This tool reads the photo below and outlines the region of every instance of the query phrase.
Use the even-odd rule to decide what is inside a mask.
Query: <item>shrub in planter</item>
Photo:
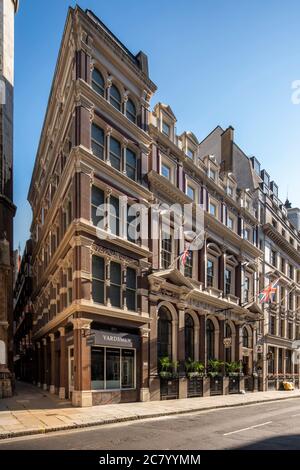
[[[214,377],[221,375],[222,370],[223,362],[215,359],[212,359],[208,361],[208,374],[209,376]]]
[[[226,374],[230,376],[240,376],[241,370],[241,366],[239,362],[226,362],[225,365]]]
[[[198,361],[194,361],[190,359],[188,359],[185,364],[186,371],[187,375],[190,379],[196,377],[203,377],[204,375],[205,368],[204,364]]]
[[[159,374],[161,378],[165,379],[169,379],[178,377],[178,361],[172,362],[169,357],[163,357],[159,360],[160,368]]]

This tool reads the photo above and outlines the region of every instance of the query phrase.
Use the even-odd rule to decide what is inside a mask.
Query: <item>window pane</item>
[[[127,284],[127,288],[136,289],[136,272],[135,270],[131,268],[127,268],[126,280]]]
[[[94,302],[102,304],[104,304],[104,282],[93,279],[92,284],[92,297],[94,301]]]
[[[170,168],[167,166],[163,164],[162,164],[161,168],[161,172],[162,176],[163,176],[168,179],[170,179]]]
[[[119,235],[119,199],[111,195],[110,200],[110,206],[111,204],[110,211],[111,211],[110,216],[110,229],[113,234],[118,235]]]
[[[122,388],[134,388],[134,354],[135,356],[134,350],[122,350],[121,355],[122,353]]]
[[[111,262],[110,269],[110,275],[111,283],[120,285],[121,283],[121,265],[117,263]]]
[[[110,140],[110,151],[114,153],[115,155],[120,156],[121,156],[121,144],[115,139],[111,137]]]
[[[106,389],[120,389],[120,350],[107,348],[106,351]]]
[[[121,109],[121,96],[118,90],[115,85],[112,85],[110,89],[110,101],[113,106],[120,111]]]
[[[98,188],[94,186],[93,185],[92,192],[92,204],[96,206],[98,206],[104,204],[104,192]]]
[[[104,145],[104,132],[101,128],[94,124],[92,126],[92,139],[96,141],[100,144]]]
[[[92,75],[92,86],[95,91],[101,95],[104,96],[104,80],[102,74],[96,69],[94,69]]]
[[[126,107],[126,112],[127,118],[134,122],[136,121],[136,108],[132,100],[130,98],[127,102]]]
[[[92,389],[97,390],[104,389],[104,348],[92,348],[91,355],[91,382]]]
[[[98,256],[93,256],[92,259],[92,274],[93,278],[95,278],[99,280],[104,280],[104,259]]]
[[[135,290],[131,290],[127,289],[126,292],[126,303],[128,310],[132,311],[136,311],[136,292]]]

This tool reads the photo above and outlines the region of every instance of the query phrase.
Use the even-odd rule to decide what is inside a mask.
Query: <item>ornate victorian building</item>
[[[29,193],[29,200],[33,210],[32,236],[34,241],[33,254],[33,272],[34,340],[36,352],[37,372],[36,382],[52,392],[72,399],[73,404],[82,406],[115,401],[133,401],[149,399],[148,370],[149,312],[145,273],[149,265],[150,250],[147,238],[138,244],[129,238],[124,220],[130,205],[141,200],[147,205],[152,199],[146,180],[151,139],[148,133],[149,100],[156,88],[149,78],[147,56],[141,52],[134,56],[90,11],[83,12],[79,7],[69,10],[45,121]],[[97,209],[103,203],[112,208],[102,229],[97,228],[104,216]],[[108,240],[103,239],[105,234],[114,235]],[[128,201],[121,205],[121,196]]]
[[[79,406],[106,403],[239,392],[240,388],[251,391],[265,389],[266,353],[263,344],[265,332],[264,312],[256,301],[265,276],[263,257],[265,250],[261,227],[266,228],[266,204],[261,187],[261,180],[252,162],[235,143],[232,128],[224,130],[218,127],[201,142],[190,131],[176,136],[176,118],[170,106],[158,103],[150,113],[149,101],[157,89],[149,77],[147,56],[143,52],[133,55],[91,11],[77,8],[69,10],[30,187],[29,199],[33,212],[32,232],[33,320],[29,344],[34,346],[34,380],[40,386]],[[197,232],[197,210],[200,206],[202,215],[201,244],[198,250],[190,251],[191,231]],[[190,230],[185,230],[185,217],[166,207],[190,207]],[[197,367],[211,375],[193,380],[192,375]],[[132,213],[139,203],[138,219]],[[141,237],[136,238],[131,228],[136,228]],[[193,364],[192,374],[186,373]],[[182,263],[182,253],[188,256]],[[25,344],[18,336],[18,344]]]

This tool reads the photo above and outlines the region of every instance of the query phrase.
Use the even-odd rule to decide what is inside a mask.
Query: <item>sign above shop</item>
[[[100,346],[122,347],[123,348],[134,348],[138,347],[139,341],[139,336],[126,333],[118,332],[107,331],[97,330],[91,330],[92,334],[95,338],[95,342],[93,344]]]

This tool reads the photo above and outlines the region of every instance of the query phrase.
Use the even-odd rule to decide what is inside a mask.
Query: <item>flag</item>
[[[271,303],[274,301],[274,297],[276,293],[276,289],[279,281],[279,279],[277,279],[262,290],[259,294],[259,300],[260,304],[267,303]]]
[[[186,263],[189,256],[190,252],[189,248],[185,249],[179,256],[180,262],[184,267]]]

